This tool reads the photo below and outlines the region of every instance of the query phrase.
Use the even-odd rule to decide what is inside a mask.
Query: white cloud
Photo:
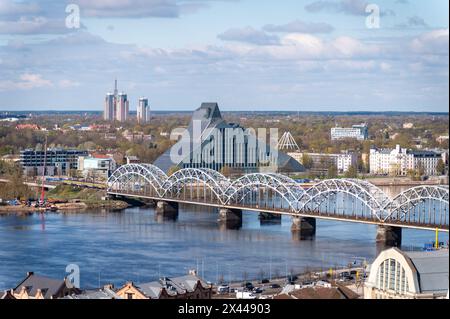
[[[27,90],[36,88],[49,87],[53,86],[52,82],[43,78],[42,75],[38,74],[29,73],[25,73],[20,75],[19,79],[15,81],[8,80],[4,81],[0,81],[0,90],[13,90],[17,89],[22,90]]]

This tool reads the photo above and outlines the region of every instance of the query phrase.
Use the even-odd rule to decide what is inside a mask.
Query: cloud
[[[39,4],[35,3],[19,2],[11,0],[0,0],[0,17],[5,19],[6,18],[12,18],[29,14],[37,14],[40,10]]]
[[[289,23],[282,25],[276,25],[270,24],[263,27],[264,30],[270,32],[293,33],[308,33],[312,34],[319,33],[330,33],[335,30],[332,26],[326,23],[310,23],[304,22],[300,20],[296,20]]]
[[[0,34],[23,35],[48,34],[60,34],[72,32],[76,31],[76,29],[72,29],[66,28],[64,19],[57,20],[53,19],[50,20],[44,17],[38,16],[33,18],[21,17],[16,21],[0,21]],[[86,27],[82,26],[80,27],[84,29]]]
[[[13,90],[15,89],[26,90],[35,88],[50,87],[53,85],[51,81],[45,79],[39,74],[25,73],[19,76],[19,80],[14,81],[8,80],[4,81],[0,81],[0,90]]]
[[[324,0],[320,0],[311,3],[305,6],[305,10],[312,13],[325,12],[338,13],[342,13],[350,15],[363,16],[367,15],[366,10],[367,6],[371,3],[363,0],[342,0],[336,1]],[[396,15],[392,10],[383,10],[379,13],[382,15]]]
[[[420,53],[438,55],[443,55],[448,56],[449,52],[449,28],[445,29],[439,29],[428,32],[414,39],[411,43],[411,49],[416,53]]]
[[[230,29],[221,34],[218,35],[218,38],[224,41],[232,41],[241,42],[259,45],[275,45],[279,44],[279,40],[278,36],[274,35],[267,34],[265,31],[257,30],[251,27],[246,27],[244,28],[238,28]]]

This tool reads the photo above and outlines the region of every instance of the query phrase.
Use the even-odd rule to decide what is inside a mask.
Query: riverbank
[[[81,188],[76,186],[66,185],[60,185],[47,193],[46,198],[47,202],[58,211],[80,211],[92,209],[100,209],[123,210],[131,206],[126,202],[117,200],[105,200],[105,195],[104,191],[95,189]],[[29,207],[25,205],[19,205],[15,206],[9,205],[0,206],[0,214],[17,213],[23,212],[28,213],[47,211],[43,208]]]
[[[121,210],[125,209],[129,207],[128,203],[122,201],[110,200],[111,201],[88,202],[90,201],[85,202],[83,201],[79,202],[61,203],[56,204],[52,205],[56,208],[56,211],[60,211],[64,212],[69,211],[79,211],[95,209],[100,209]],[[6,205],[8,206],[0,206],[0,214],[27,213],[39,213],[47,210],[44,208],[29,207],[24,205],[20,205],[14,206]]]

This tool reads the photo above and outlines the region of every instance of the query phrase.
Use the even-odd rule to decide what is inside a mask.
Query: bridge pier
[[[261,222],[273,222],[281,221],[281,214],[274,214],[262,212],[259,213],[259,218]]]
[[[384,248],[393,247],[400,247],[402,242],[402,228],[400,227],[396,227],[379,225],[377,229],[376,242],[378,247],[382,250],[384,250]]]
[[[156,215],[162,216],[166,219],[177,219],[178,215],[179,204],[175,202],[158,201],[156,204]]]
[[[219,208],[219,219],[218,217],[219,226],[221,230],[230,229],[238,229],[242,227],[242,210],[232,209],[221,208],[220,210]]]
[[[293,217],[292,220],[292,224],[291,229],[293,236],[297,237],[301,240],[305,240],[312,239],[315,237],[316,231],[316,220],[315,218],[303,217]]]

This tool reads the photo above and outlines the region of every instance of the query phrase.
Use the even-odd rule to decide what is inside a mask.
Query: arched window
[[[377,275],[376,288],[385,291],[392,291],[398,294],[405,294],[409,291],[409,287],[405,269],[402,267],[401,263],[394,259],[390,258],[391,259],[387,259],[381,263],[377,271]]]

